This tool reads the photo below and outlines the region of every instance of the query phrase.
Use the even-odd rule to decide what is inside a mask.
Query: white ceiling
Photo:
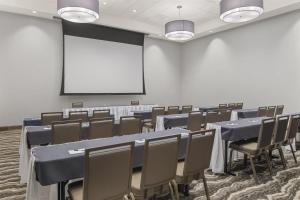
[[[167,22],[178,18],[178,14],[177,5],[182,5],[181,16],[182,18],[194,21],[196,25],[196,38],[217,32],[243,25],[245,24],[229,24],[222,22],[219,18],[219,0],[99,0],[100,4],[100,19],[95,23],[126,29],[148,33],[153,37],[164,38],[164,24]],[[56,15],[56,8],[57,0],[0,0],[0,10],[10,12],[36,16],[36,17],[51,18]],[[258,20],[271,17],[298,9],[300,9],[300,0],[264,0],[265,12]],[[35,14],[31,13],[34,10],[38,12]],[[136,9],[136,13],[132,11]]]

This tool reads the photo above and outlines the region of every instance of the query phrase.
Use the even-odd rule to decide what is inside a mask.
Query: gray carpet
[[[279,160],[274,159],[274,174],[272,178],[270,176],[267,172],[264,166],[264,162],[259,164],[262,165],[257,167],[260,182],[257,186],[252,178],[251,171],[244,168],[242,164],[238,162],[234,164],[234,172],[238,174],[238,176],[213,175],[212,173],[208,172],[206,174],[208,181],[208,185],[211,197],[212,200],[253,200],[258,199],[271,200],[269,199],[279,200],[300,199],[300,165],[295,165],[294,161],[291,154],[287,153],[285,155],[288,162],[288,167],[286,170],[282,170]],[[21,200],[25,199],[26,185],[19,184],[18,168],[19,152],[19,144],[20,130],[0,132],[0,200]],[[206,199],[203,187],[202,180],[198,181],[194,181],[191,185],[190,195],[190,199],[195,199],[199,200]],[[297,152],[298,161],[300,161],[300,152]]]

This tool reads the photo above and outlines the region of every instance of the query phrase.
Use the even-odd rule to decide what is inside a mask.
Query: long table
[[[83,177],[84,157],[84,151],[79,152],[74,154],[70,152],[73,150],[84,149],[96,147],[100,147],[129,142],[135,142],[133,161],[135,167],[141,167],[143,162],[144,140],[148,139],[181,134],[181,139],[180,143],[178,159],[184,158],[188,135],[188,131],[184,129],[171,129],[166,131],[120,136],[116,137],[82,141],[78,142],[56,145],[43,146],[32,148],[29,166],[26,199],[29,200],[48,200],[50,195],[49,194],[50,186],[57,183],[59,187],[59,200],[64,196],[64,185],[65,181]]]
[[[258,113],[258,108],[254,108],[250,109],[244,109],[232,110],[232,118],[230,119],[235,120],[247,118],[253,118],[257,117]]]

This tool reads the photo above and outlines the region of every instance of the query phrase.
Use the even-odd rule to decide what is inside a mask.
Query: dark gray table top
[[[184,129],[173,129],[159,132],[145,133],[130,135],[120,136],[109,138],[98,139],[92,140],[87,140],[65,144],[36,147],[32,149],[32,153],[35,158],[35,170],[37,179],[42,186],[53,184],[64,181],[83,177],[84,157],[84,153],[70,154],[70,150],[74,150],[91,148],[100,147],[106,146],[114,144],[118,144],[135,141],[134,158],[134,167],[141,167],[143,162],[143,153],[144,143],[135,140],[140,140],[161,137],[166,136],[177,135],[183,133],[188,133],[188,131]],[[184,158],[185,151],[188,135],[182,135],[181,138],[179,154],[179,159]]]

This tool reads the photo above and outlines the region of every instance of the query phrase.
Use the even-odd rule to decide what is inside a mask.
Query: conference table
[[[254,118],[258,116],[258,108],[253,108],[249,109],[242,109],[232,110],[232,113],[231,120],[236,120],[246,118]]]
[[[135,142],[134,150],[133,163],[134,168],[142,167],[143,161],[143,156],[145,139],[149,139],[167,136],[177,135],[181,134],[181,140],[180,142],[178,159],[184,159],[188,135],[188,130],[178,128],[176,129],[172,129],[159,132],[143,133],[137,134],[90,140],[85,140],[77,142],[55,145],[41,146],[32,148],[28,171],[26,200],[47,200],[52,197],[49,193],[52,187],[53,191],[53,186],[58,185],[57,192],[59,200],[64,198],[65,192],[65,187],[66,181],[84,177],[83,176],[84,168],[84,149],[98,147],[102,147],[115,144],[119,144],[129,142]]]

